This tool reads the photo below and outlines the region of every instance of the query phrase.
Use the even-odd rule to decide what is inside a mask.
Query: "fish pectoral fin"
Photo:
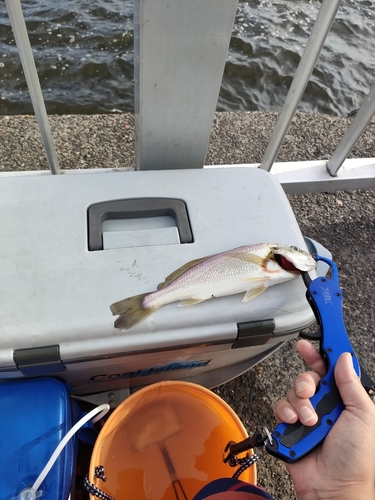
[[[185,264],[178,269],[176,270],[168,276],[167,277],[164,282],[161,283],[157,286],[157,290],[160,290],[164,288],[169,285],[169,284],[175,280],[185,272],[195,266],[201,263],[210,258],[212,257],[210,256],[206,256],[208,257],[205,257],[193,260]]]
[[[178,305],[180,307],[190,306],[193,305],[197,304],[206,300],[207,299],[197,298],[188,298],[190,299],[185,299],[180,301]]]
[[[265,291],[267,287],[263,285],[251,290],[249,290],[247,291],[243,299],[242,300],[244,303],[249,301],[255,298],[261,294]]]

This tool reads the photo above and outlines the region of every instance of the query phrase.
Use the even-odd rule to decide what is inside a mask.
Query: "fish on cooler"
[[[312,255],[296,247],[271,243],[264,243],[239,247],[228,251],[194,260],[186,264],[169,275],[163,283],[159,284],[156,291],[133,296],[114,303],[110,306],[112,313],[119,316],[115,321],[115,327],[123,331],[128,330],[145,319],[156,310],[165,305],[179,300],[179,306],[186,306],[193,305],[212,298],[226,296],[246,292],[241,302],[247,302],[255,298],[271,286],[288,281],[300,275],[300,271],[312,271],[316,266],[316,262]]]

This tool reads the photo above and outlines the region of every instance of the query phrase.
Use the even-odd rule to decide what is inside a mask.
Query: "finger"
[[[326,367],[322,358],[318,350],[311,344],[307,341],[301,338],[296,344],[296,348],[298,352],[305,361],[313,371],[317,373],[322,378],[326,373]]]
[[[374,411],[374,406],[371,400],[368,396],[360,381],[360,380],[355,371],[353,365],[352,357],[350,353],[345,353],[340,356],[337,362],[335,369],[335,377],[336,383],[345,406],[348,409],[358,409],[365,412]]]
[[[309,399],[305,398],[300,398],[296,393],[294,388],[288,392],[287,396],[287,400],[295,412],[297,412],[299,420],[301,421],[301,423],[308,426],[313,425],[318,421],[318,417]]]
[[[315,394],[317,385],[318,385],[320,379],[319,375],[314,372],[306,372],[297,376],[294,383],[294,387],[288,392],[287,399],[278,401],[274,407],[275,416],[278,422],[294,423],[299,419],[307,421],[306,416],[306,410],[303,410],[301,415],[298,410],[305,406],[312,409],[311,403],[302,400],[307,400]],[[296,408],[293,407],[294,404]]]
[[[276,419],[278,423],[283,422],[291,424],[297,422],[298,418],[298,414],[293,408],[287,400],[279,400],[274,406],[274,411]]]
[[[288,424],[292,424],[300,420],[302,424],[309,426],[313,425],[317,422],[318,418],[309,400],[303,400],[299,398],[293,399],[289,393],[289,396],[292,402],[288,400],[282,400],[277,402],[274,406],[274,411],[276,419],[279,423],[284,422]]]
[[[294,382],[294,388],[296,395],[300,398],[304,399],[308,399],[312,397],[315,393],[317,387],[320,380],[320,376],[315,372],[306,372],[299,374],[296,378]]]

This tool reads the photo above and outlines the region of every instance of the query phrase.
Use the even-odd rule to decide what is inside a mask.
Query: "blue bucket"
[[[0,447],[2,451],[0,455],[0,483],[1,499],[6,500],[18,500],[29,498],[25,492],[31,488],[58,445],[70,429],[74,422],[72,403],[68,392],[63,384],[55,379],[44,378],[40,379],[5,382],[0,383]],[[76,459],[76,449],[75,440],[71,440],[65,447],[37,491],[36,498],[43,500],[66,500],[69,496]]]

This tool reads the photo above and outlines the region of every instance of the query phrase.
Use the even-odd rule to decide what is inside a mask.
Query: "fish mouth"
[[[280,254],[273,254],[273,258],[282,269],[289,272],[297,274],[300,274],[301,272],[294,264],[282,255]]]
[[[280,245],[273,245],[272,250],[274,260],[275,260],[282,269],[288,272],[295,273],[299,273],[303,271],[309,272],[316,268],[316,261],[313,256],[309,253],[305,251],[294,246]]]

